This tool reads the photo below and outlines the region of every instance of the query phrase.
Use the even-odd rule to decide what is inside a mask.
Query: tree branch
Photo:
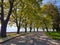
[[[5,0],[1,0],[2,4],[1,2],[1,14],[0,12],[1,16],[1,24],[4,20],[4,13],[3,2]]]
[[[12,12],[13,7],[14,1],[12,2],[11,0],[10,3],[10,7],[7,18],[6,17],[6,21],[9,21],[10,17],[10,16]]]

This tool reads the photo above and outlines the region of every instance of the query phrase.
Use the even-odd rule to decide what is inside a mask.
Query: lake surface
[[[9,26],[8,24],[7,28],[7,32],[17,32],[17,27],[15,26]],[[25,30],[26,29],[22,28],[21,27],[20,32],[24,32]],[[41,28],[37,30],[42,31],[43,31]],[[28,29],[27,27],[27,31],[30,31],[29,27]],[[0,26],[0,32],[1,30],[1,24]],[[52,29],[50,29],[48,30],[52,31]],[[36,31],[37,31],[36,27],[35,30]],[[34,31],[34,29],[31,30]],[[46,29],[45,30],[46,32]]]

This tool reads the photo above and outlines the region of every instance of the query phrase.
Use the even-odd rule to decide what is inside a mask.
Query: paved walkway
[[[45,35],[44,32],[37,32],[39,33],[35,32],[37,33],[30,33],[24,36],[21,36],[11,40],[2,44],[0,44],[1,45],[60,45],[60,41],[54,40]]]

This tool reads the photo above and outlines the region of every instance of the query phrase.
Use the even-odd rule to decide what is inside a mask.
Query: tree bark
[[[48,29],[46,25],[46,29],[48,33]]]
[[[37,33],[38,31],[38,26],[37,28]]]
[[[30,33],[32,29],[32,22],[30,25]]]
[[[56,26],[56,31],[59,32],[60,32],[60,28],[58,23]]]
[[[7,36],[6,33],[7,23],[5,22],[4,21],[1,25],[1,37],[6,37]]]
[[[45,31],[45,29],[46,28],[42,27],[42,30]]]
[[[35,33],[35,29],[34,27],[34,31]]]
[[[8,22],[10,18],[10,16],[12,12],[13,5],[14,0],[13,1],[13,3],[11,0],[10,3],[10,7],[6,20],[4,20],[4,9],[3,4],[4,0],[1,0],[2,4],[1,5],[1,37],[6,37],[6,30]]]
[[[55,31],[54,24],[52,28],[54,32],[54,29]]]
[[[45,25],[45,27],[48,33],[48,28],[46,23],[44,23]]]
[[[25,27],[25,32],[27,32],[27,27]]]
[[[53,27],[52,28],[54,32],[56,28],[56,25],[53,21],[53,25],[52,23]]]
[[[20,32],[20,27],[17,27],[17,34],[21,33]]]
[[[32,29],[32,28],[31,26],[30,29],[30,33]]]
[[[25,32],[27,32],[27,24],[28,24],[26,19],[25,18],[26,23],[25,21]]]

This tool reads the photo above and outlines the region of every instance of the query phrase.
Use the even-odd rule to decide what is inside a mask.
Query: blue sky
[[[60,6],[60,0],[58,0],[57,3],[58,6]]]
[[[46,3],[50,1],[51,2],[56,1],[54,0],[43,0],[43,3]],[[55,0],[57,1],[56,4],[58,6],[60,6],[60,0]]]

